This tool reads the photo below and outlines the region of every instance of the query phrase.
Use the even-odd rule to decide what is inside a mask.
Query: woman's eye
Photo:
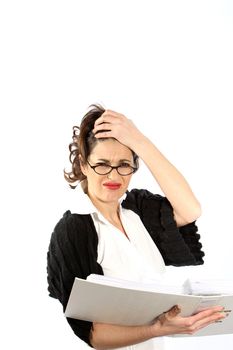
[[[96,165],[98,166],[105,167],[109,167],[109,165],[104,163],[100,163]]]
[[[122,163],[121,165],[120,163],[120,167],[122,167],[126,168],[130,167],[130,164],[126,163]]]

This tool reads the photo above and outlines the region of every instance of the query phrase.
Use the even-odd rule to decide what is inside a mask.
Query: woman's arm
[[[169,311],[158,317],[153,324],[146,326],[121,326],[98,323],[94,323],[93,326],[90,337],[90,342],[95,349],[100,350],[115,349],[113,348],[128,346],[142,342],[155,337],[165,336],[175,334],[192,334],[204,327],[225,317],[225,315],[221,312],[224,308],[217,306],[201,312],[193,316],[187,317],[179,317],[180,309],[176,306]]]
[[[94,129],[93,130],[94,133],[100,130],[109,130],[109,131],[98,133],[95,137],[113,137],[131,149],[142,159],[149,169],[163,192],[173,207],[175,219],[178,226],[182,226],[196,220],[201,214],[201,208],[189,185],[181,173],[175,168],[149,139],[138,130],[131,120],[130,120],[123,115],[109,110],[106,110],[101,117],[96,120]]]
[[[165,157],[149,139],[143,136],[137,144],[135,148],[135,153],[142,159],[149,169],[165,195],[173,207],[175,220],[176,220],[177,226],[182,226],[194,221],[201,215],[201,208],[189,185],[183,176]]]
[[[100,350],[114,349],[115,348],[128,346],[143,342],[153,337],[150,326],[121,326],[108,324],[98,323],[94,323],[93,326],[90,337],[90,342],[95,349]]]

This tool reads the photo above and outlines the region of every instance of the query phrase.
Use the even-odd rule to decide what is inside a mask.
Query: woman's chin
[[[109,192],[105,193],[104,197],[105,197],[107,201],[119,201],[119,200],[122,196],[123,195],[122,191],[110,191],[112,190],[108,191]]]

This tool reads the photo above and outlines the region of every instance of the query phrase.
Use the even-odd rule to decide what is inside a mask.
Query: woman
[[[80,128],[74,127],[73,142],[70,146],[70,160],[72,164],[72,171],[64,174],[66,179],[73,189],[80,180],[82,193],[77,199],[77,207],[73,214],[68,210],[57,224],[51,237],[48,255],[48,279],[50,296],[58,298],[65,309],[75,276],[86,279],[89,274],[94,273],[138,281],[152,280],[163,273],[165,265],[183,266],[203,264],[203,254],[195,221],[200,216],[201,210],[198,202],[185,179],[173,165],[167,160],[150,140],[137,129],[133,122],[123,115],[110,110],[104,110],[100,105],[93,105],[82,120]],[[179,307],[175,306],[170,310],[166,311],[151,324],[142,326],[123,326],[89,322],[67,318],[70,325],[77,336],[96,349],[163,349],[162,336],[185,333],[192,334],[203,327],[224,317],[221,307],[215,307],[201,312],[191,317],[181,317]],[[127,191],[132,175],[138,168],[138,158],[142,159],[149,169],[165,196],[155,195],[146,190],[135,189]],[[83,211],[84,201],[87,208]],[[79,201],[81,208],[77,210]]]

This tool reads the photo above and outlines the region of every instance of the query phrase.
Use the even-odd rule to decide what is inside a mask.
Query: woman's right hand
[[[178,314],[182,311],[178,306],[174,306],[173,308],[157,317],[152,327],[153,332],[155,336],[162,336],[178,334],[188,334],[192,335],[193,334],[202,328],[207,326],[210,324],[225,318],[225,314],[222,312],[224,307],[217,306],[201,311],[194,315],[187,317],[182,317]]]
[[[213,307],[189,317],[184,317],[178,316],[181,310],[175,306],[168,311],[157,317],[153,324],[140,326],[124,326],[100,323],[94,323],[90,335],[90,342],[95,349],[108,349],[125,347],[143,342],[155,337],[177,334],[192,334],[204,327],[225,317],[222,312],[223,308],[219,306]]]

